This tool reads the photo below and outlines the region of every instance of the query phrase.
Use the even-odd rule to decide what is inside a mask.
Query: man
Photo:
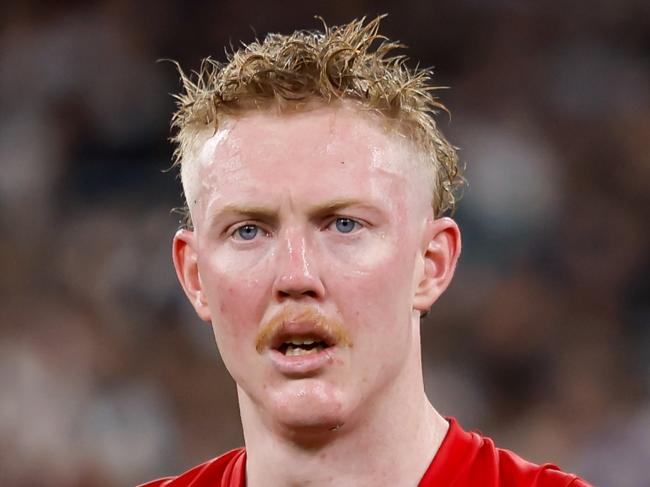
[[[237,384],[245,446],[199,466],[176,478],[154,481],[147,486],[486,486],[585,486],[584,482],[553,467],[532,465],[438,414],[423,392],[419,321],[450,283],[460,251],[460,232],[455,222],[443,214],[454,207],[456,190],[462,183],[456,153],[437,128],[432,113],[444,107],[431,95],[430,72],[408,70],[377,31],[380,18],[365,24],[361,20],[320,33],[297,32],[289,36],[270,35],[235,52],[225,66],[206,59],[194,80],[181,73],[185,89],[173,120],[178,146],[176,154],[189,211],[188,225],[174,237],[173,257],[179,280],[201,320],[211,323],[223,361]]]

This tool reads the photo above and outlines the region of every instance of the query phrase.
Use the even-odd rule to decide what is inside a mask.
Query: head
[[[176,154],[188,207],[188,226],[175,235],[173,255],[180,282],[201,319],[211,323],[222,358],[237,383],[243,416],[253,413],[270,426],[310,430],[360,422],[365,410],[420,386],[419,316],[428,310],[450,282],[460,250],[459,228],[443,214],[454,207],[455,191],[462,182],[455,151],[438,130],[432,115],[443,106],[433,97],[429,71],[408,70],[402,57],[391,56],[396,46],[377,34],[379,18],[367,24],[356,22],[320,33],[299,31],[289,36],[271,35],[232,54],[225,66],[206,59],[194,80],[181,73],[184,87],[173,122],[178,145]]]
[[[318,102],[326,104],[342,100],[357,100],[359,110],[377,113],[389,121],[417,147],[429,169],[428,176],[432,182],[431,202],[436,218],[454,210],[457,194],[464,183],[456,152],[436,126],[435,114],[447,109],[433,94],[441,88],[432,84],[432,71],[427,69],[409,69],[405,64],[406,56],[394,54],[403,45],[388,40],[377,32],[381,16],[364,25],[363,19],[340,27],[324,28],[324,32],[297,31],[290,35],[269,34],[263,42],[253,42],[232,53],[225,65],[206,57],[196,75],[190,78],[178,67],[184,91],[177,95],[178,109],[171,120],[176,133],[172,140],[176,143],[174,166],[179,166],[186,200],[185,225],[192,228],[192,212],[196,183],[192,166],[196,151],[210,132],[214,133],[226,118],[257,110],[299,110]]]

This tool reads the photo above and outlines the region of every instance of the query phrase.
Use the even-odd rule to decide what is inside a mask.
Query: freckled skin
[[[265,430],[299,443],[302,434],[343,435],[368,428],[371,433],[359,433],[355,448],[385,432],[397,441],[402,430],[407,438],[416,439],[443,426],[433,424],[433,410],[423,394],[418,314],[432,304],[449,282],[457,256],[458,230],[451,220],[433,220],[429,183],[410,146],[371,116],[347,105],[323,106],[305,112],[284,114],[257,112],[224,122],[223,128],[203,145],[193,168],[202,184],[194,186],[191,208],[195,231],[176,234],[175,261],[182,283],[201,318],[211,322],[222,359],[237,384],[245,436],[251,460],[255,458],[254,444],[266,441],[260,435]],[[266,353],[257,353],[255,343],[260,326],[289,304],[307,305],[340,322],[351,339],[352,347],[338,347],[328,365],[309,378],[287,378],[273,367]],[[446,257],[433,263],[428,262],[427,251],[437,234]],[[248,218],[227,210],[232,207],[267,208],[263,217]],[[355,201],[332,212],[313,212],[313,208],[327,206],[331,201]],[[348,218],[357,223],[349,234],[338,230],[335,218]],[[237,230],[243,225],[254,225],[259,230],[251,240],[243,240]],[[403,416],[402,424],[395,430],[394,418]],[[192,269],[198,270],[198,277],[193,278]]]

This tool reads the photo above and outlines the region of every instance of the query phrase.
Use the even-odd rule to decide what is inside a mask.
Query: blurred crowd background
[[[432,402],[442,411],[536,462],[552,461],[600,486],[650,487],[650,317],[648,301],[650,177],[650,12],[646,0],[544,1],[525,0],[353,1],[337,3],[104,0],[68,2],[4,2],[0,10],[0,222],[5,231],[0,242],[0,484],[4,486],[124,486],[175,473],[242,444],[234,385],[220,362],[210,329],[196,318],[175,280],[170,254],[172,236],[179,224],[180,184],[170,168],[169,120],[179,83],[173,65],[155,61],[170,57],[191,70],[207,55],[224,60],[224,46],[298,28],[320,28],[317,13],[333,24],[387,12],[382,31],[408,44],[413,65],[434,66],[438,84],[452,87],[439,93],[453,115],[440,117],[440,127],[460,149],[470,183],[456,215],[464,234],[464,248],[455,283],[423,323],[426,384]]]

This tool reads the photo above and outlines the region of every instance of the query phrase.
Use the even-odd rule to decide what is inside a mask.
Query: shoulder
[[[420,487],[439,485],[495,487],[591,487],[574,475],[563,472],[556,466],[551,464],[538,465],[527,461],[509,450],[497,448],[492,440],[478,433],[464,431],[453,418],[449,418],[450,428],[444,441],[421,482]]]
[[[245,486],[244,478],[246,453],[244,448],[238,448],[193,468],[178,476],[159,479],[139,485],[138,487],[206,487],[216,485],[221,485],[233,487]]]
[[[491,440],[486,440],[486,444],[485,448],[494,452],[486,456],[494,459],[494,467],[503,486],[513,487],[521,485],[540,487],[591,487],[586,483],[575,475],[561,471],[558,466],[548,463],[539,465],[527,461],[511,451],[495,447]],[[492,462],[488,459],[483,467],[486,468],[491,468]]]

